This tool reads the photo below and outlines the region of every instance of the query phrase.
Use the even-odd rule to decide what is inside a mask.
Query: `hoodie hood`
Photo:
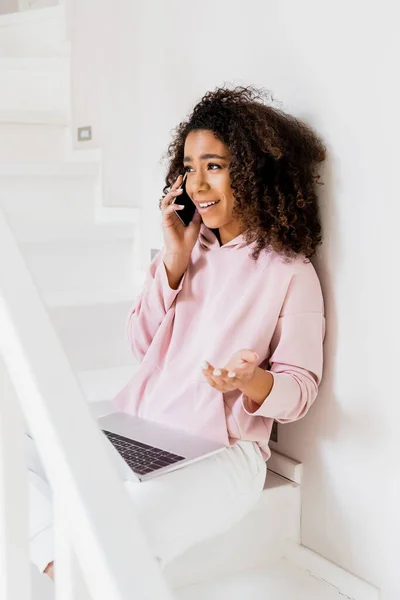
[[[220,248],[220,245],[218,239],[212,230],[210,229],[202,223],[200,227],[199,240],[201,247],[205,250],[211,250],[216,248]],[[232,240],[224,245],[223,247],[231,246],[235,246],[240,247],[246,245],[245,241],[242,234],[240,234]]]

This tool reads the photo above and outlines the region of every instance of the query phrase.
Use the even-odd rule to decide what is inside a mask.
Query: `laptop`
[[[123,480],[138,481],[144,481],[174,470],[178,469],[224,450],[225,446],[209,440],[120,412],[116,412],[98,418],[97,422],[110,443],[111,455],[120,476]]]

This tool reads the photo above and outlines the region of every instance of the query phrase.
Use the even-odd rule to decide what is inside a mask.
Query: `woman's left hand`
[[[222,368],[215,367],[206,361],[201,365],[204,377],[211,387],[221,392],[228,392],[240,388],[244,384],[248,383],[253,377],[259,361],[260,360],[258,354],[252,350],[245,349],[237,352],[233,355],[226,365]]]

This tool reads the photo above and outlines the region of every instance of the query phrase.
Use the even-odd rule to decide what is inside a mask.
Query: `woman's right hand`
[[[165,195],[161,201],[160,206],[163,216],[162,224],[165,247],[165,255],[178,255],[188,260],[195,245],[199,234],[201,223],[201,217],[197,209],[190,224],[186,227],[176,215],[176,211],[181,210],[179,203],[179,196],[183,191],[178,189],[182,183],[183,178],[180,174],[172,187],[169,193]],[[176,203],[173,203],[176,197]]]

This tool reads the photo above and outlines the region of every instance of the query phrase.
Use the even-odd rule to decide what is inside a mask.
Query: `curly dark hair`
[[[234,197],[233,218],[238,219],[244,226],[243,236],[247,243],[255,242],[251,257],[256,261],[262,250],[279,252],[289,259],[301,253],[308,259],[313,255],[322,239],[316,189],[320,177],[316,172],[319,163],[325,160],[326,147],[309,125],[264,102],[264,98],[270,93],[252,86],[231,88],[220,87],[206,93],[186,121],[181,122],[174,131],[174,138],[168,147],[167,156],[169,164],[164,191],[165,194],[182,171],[185,139],[192,130],[209,130],[229,148],[231,154],[230,177]]]

